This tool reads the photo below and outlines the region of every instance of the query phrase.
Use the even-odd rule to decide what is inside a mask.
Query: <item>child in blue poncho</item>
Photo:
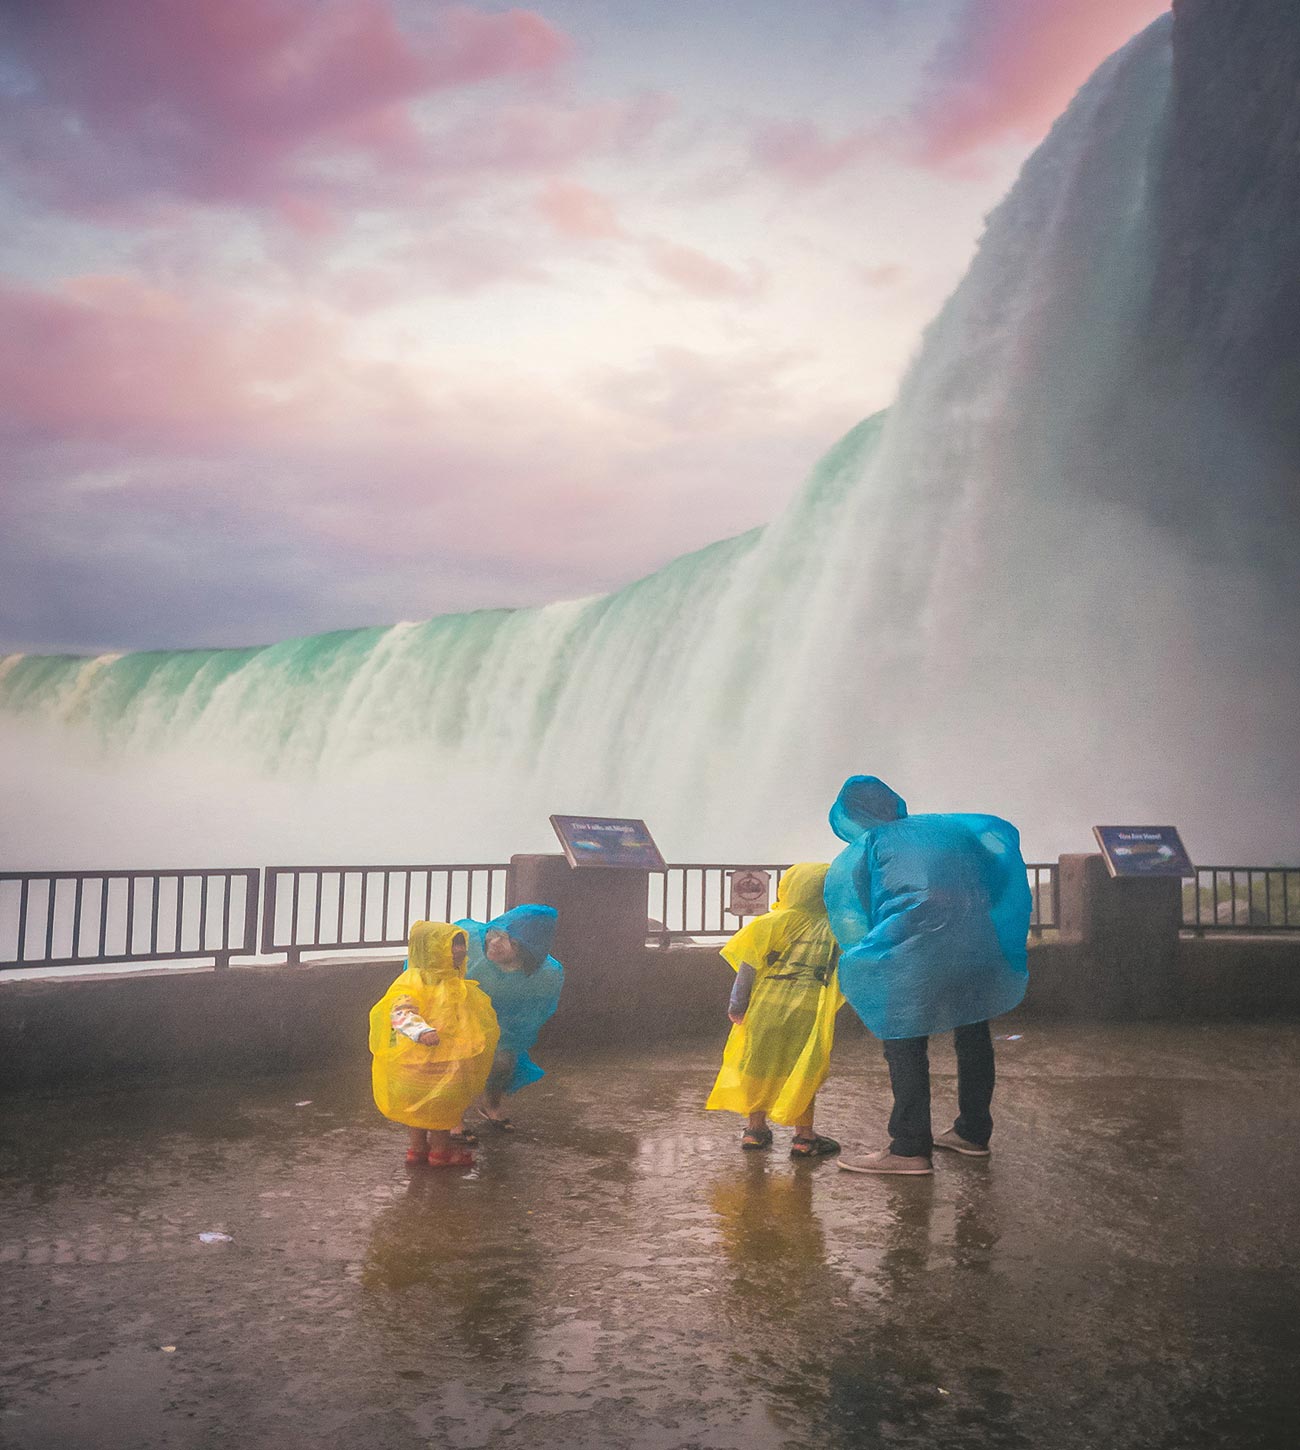
[[[500,1040],[479,1110],[497,1130],[510,1131],[515,1125],[502,1111],[503,1099],[545,1075],[528,1055],[542,1026],[556,1012],[563,984],[563,967],[549,952],[557,924],[556,909],[542,904],[522,904],[484,924],[468,919],[455,923],[469,935],[469,951],[466,978],[477,982],[491,1000],[500,1026]],[[476,1141],[476,1135],[462,1125],[456,1140],[470,1146]]]

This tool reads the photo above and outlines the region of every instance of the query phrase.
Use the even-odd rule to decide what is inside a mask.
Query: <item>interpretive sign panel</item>
[[[769,910],[770,896],[770,873],[762,870],[737,869],[730,874],[730,897],[728,913],[741,917],[765,914]]]
[[[574,868],[628,868],[661,871],[666,869],[664,860],[643,820],[633,819],[552,815],[550,819],[570,866]]]
[[[1094,832],[1111,877],[1195,877],[1196,871],[1175,827],[1170,826],[1094,826]]]

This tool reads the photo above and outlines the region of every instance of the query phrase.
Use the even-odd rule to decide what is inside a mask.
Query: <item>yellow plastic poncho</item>
[[[776,1122],[791,1126],[804,1116],[828,1073],[836,1015],[844,1000],[836,977],[836,946],[822,897],[827,863],[798,863],[782,876],[773,910],[749,922],[721,950],[734,971],[747,962],[757,975],[743,1023],[733,1026],[725,1047],[721,1069],[705,1106],[747,1115],[762,1110]]]
[[[483,1091],[490,1071],[500,1031],[490,999],[475,982],[464,980],[464,955],[457,967],[451,947],[455,937],[467,937],[462,929],[436,922],[416,922],[410,932],[407,966],[371,1011],[369,1046],[373,1055],[372,1081],[375,1104],[386,1117],[415,1129],[455,1129],[468,1105]],[[439,1041],[430,1047],[412,1040],[394,1029],[392,1014],[400,999],[406,999],[415,1012],[439,1033]]]

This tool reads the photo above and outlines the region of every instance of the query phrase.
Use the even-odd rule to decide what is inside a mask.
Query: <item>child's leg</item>
[[[428,1147],[426,1130],[415,1128],[408,1128],[408,1147],[406,1155],[407,1164],[413,1164],[425,1161]]]
[[[817,1135],[814,1130],[815,1097],[809,1104],[807,1110],[798,1120],[795,1125],[791,1151],[792,1157],[826,1157],[839,1152],[841,1146],[835,1140]]]
[[[741,1139],[742,1148],[764,1148],[770,1145],[772,1137],[768,1124],[765,1111],[759,1110],[749,1114],[746,1129]]]
[[[482,1109],[484,1116],[491,1121],[508,1127],[512,1125],[503,1110],[503,1100],[513,1078],[517,1061],[517,1053],[510,1051],[498,1051],[485,1086]]]
[[[473,1165],[474,1157],[467,1147],[455,1144],[452,1139],[452,1130],[429,1130],[429,1151],[427,1160],[430,1166],[439,1167],[468,1167]]]

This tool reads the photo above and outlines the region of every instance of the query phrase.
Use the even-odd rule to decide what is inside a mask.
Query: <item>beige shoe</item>
[[[925,1156],[898,1156],[887,1150],[880,1150],[856,1159],[848,1159],[841,1157],[838,1161],[838,1166],[845,1171],[856,1173],[915,1175],[929,1175],[934,1172],[930,1158]]]
[[[991,1151],[988,1146],[981,1146],[968,1141],[961,1137],[954,1131],[949,1131],[935,1137],[933,1141],[934,1147],[953,1151],[968,1156],[989,1156]]]

